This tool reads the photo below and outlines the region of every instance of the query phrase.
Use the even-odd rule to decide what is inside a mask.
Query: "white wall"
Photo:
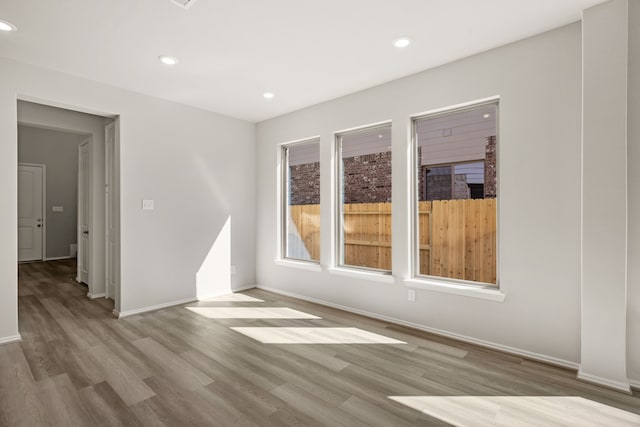
[[[580,376],[590,379],[606,378],[618,383],[626,382],[626,299],[627,175],[626,171],[627,129],[627,13],[628,5],[626,0],[617,0],[584,11],[583,20],[583,214],[582,297],[582,362]]]
[[[17,243],[16,230],[17,170],[16,101],[18,97],[97,114],[120,115],[121,225],[121,312],[196,297],[196,275],[228,218],[232,218],[230,236],[231,262],[237,265],[238,273],[230,278],[220,275],[215,279],[235,287],[255,284],[255,255],[254,238],[255,220],[254,125],[249,123],[48,70],[4,59],[0,59],[0,179],[0,319],[0,339],[17,335]],[[155,199],[156,210],[141,211],[141,200]]]
[[[18,122],[48,129],[59,129],[85,135],[91,138],[89,145],[91,164],[90,186],[91,190],[91,200],[89,224],[91,229],[90,249],[89,294],[96,295],[105,293],[105,236],[104,231],[105,227],[104,170],[104,118],[96,115],[82,113],[24,101],[18,101],[17,108],[17,114]]]
[[[259,285],[425,326],[534,353],[575,366],[580,360],[580,233],[581,25],[575,24],[450,64],[257,124],[257,276]],[[507,299],[502,303],[456,295],[419,290],[416,303],[409,302],[402,278],[409,276],[409,248],[407,152],[410,124],[409,115],[496,95],[500,95],[499,154],[499,281]],[[275,264],[277,256],[277,143],[321,135],[322,265],[331,266],[331,161],[333,132],[386,120],[393,122],[393,285],[358,279],[292,268]]]
[[[46,236],[45,259],[69,257],[71,244],[77,244],[77,210],[78,188],[78,146],[87,136],[27,126],[18,126],[18,162],[23,163],[29,163],[42,164],[46,166],[46,193],[45,210]],[[55,212],[51,209],[55,206],[63,208],[63,212]]]
[[[0,184],[1,188],[0,195],[0,253],[0,343],[18,339],[17,294],[17,232],[16,228],[17,220],[17,131],[16,94],[15,89],[5,86],[3,78],[0,82],[0,140]]]
[[[627,319],[628,339],[627,343],[628,349],[627,357],[629,378],[635,381],[635,385],[640,387],[640,265],[638,261],[640,257],[640,193],[636,183],[640,183],[640,123],[638,119],[640,115],[640,2],[632,0],[629,4],[629,31],[628,94],[628,145],[627,149],[628,181],[628,234],[628,293],[627,298],[628,304]]]

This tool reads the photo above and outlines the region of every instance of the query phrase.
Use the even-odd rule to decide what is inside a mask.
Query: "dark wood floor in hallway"
[[[85,286],[75,283],[75,264],[71,260],[19,265],[19,317],[22,342],[0,346],[0,426],[116,426],[394,426],[567,425],[640,426],[640,398],[576,381],[574,372],[376,320],[255,289],[228,297],[182,305],[116,320],[111,314],[114,305],[107,299],[88,300]]]

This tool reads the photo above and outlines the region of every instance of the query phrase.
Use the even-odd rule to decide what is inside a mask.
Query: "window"
[[[497,182],[497,160],[496,156],[498,103],[492,102],[418,118],[414,120],[414,134],[416,162],[414,241],[416,262],[414,267],[416,276],[429,276],[492,285],[497,285],[496,259],[497,255],[496,222]]]
[[[391,270],[391,197],[392,193],[391,158],[391,124],[386,124],[337,135],[338,183],[338,265],[379,270],[387,272]]]
[[[320,258],[320,183],[319,140],[311,140],[282,146],[283,182],[283,223],[282,228],[284,232],[282,253],[284,258],[308,261],[319,262]]]

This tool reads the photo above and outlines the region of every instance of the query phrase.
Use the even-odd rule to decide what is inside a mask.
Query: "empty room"
[[[640,0],[454,0],[347,1],[243,0],[25,0],[0,2],[0,426],[640,426],[640,192],[640,10]]]

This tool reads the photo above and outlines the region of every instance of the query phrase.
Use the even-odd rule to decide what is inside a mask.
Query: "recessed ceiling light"
[[[267,99],[273,99],[275,96],[275,94],[271,92],[265,92],[264,94],[263,92],[263,97]]]
[[[13,31],[17,31],[17,27],[8,21],[0,20],[0,31],[10,32]]]
[[[167,65],[175,65],[179,62],[177,58],[165,55],[160,55],[158,58],[161,62]]]
[[[490,118],[490,114],[486,113],[488,114],[484,114],[483,117],[486,119]]]
[[[412,40],[408,37],[404,36],[397,38],[393,40],[393,45],[398,48],[404,48],[410,45]]]

